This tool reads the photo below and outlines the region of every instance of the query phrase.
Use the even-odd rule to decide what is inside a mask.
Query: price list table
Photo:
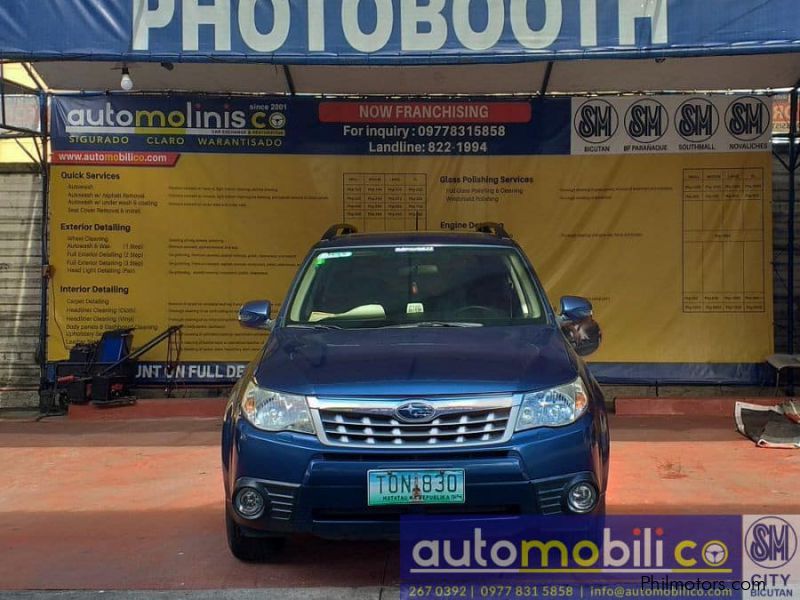
[[[733,169],[685,169],[683,175],[683,312],[713,313],[750,312],[763,312],[765,308],[764,253],[764,176],[762,168],[737,168]]]
[[[426,174],[404,173],[343,173],[343,220],[366,232],[427,230],[427,178]]]

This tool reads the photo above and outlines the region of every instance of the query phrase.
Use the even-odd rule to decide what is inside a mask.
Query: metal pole
[[[4,65],[0,63],[0,123],[5,124],[6,120],[5,89]]]
[[[546,95],[548,90],[554,63],[552,60],[547,63],[540,90],[539,95],[543,97]]]
[[[788,340],[787,349],[788,353],[793,354],[795,345],[794,341],[795,319],[795,290],[794,277],[795,255],[795,216],[796,184],[795,180],[798,158],[798,154],[796,145],[798,129],[797,117],[798,105],[798,89],[796,85],[792,90],[790,98],[790,125],[789,138],[790,146],[789,163],[790,169],[789,173],[788,204],[787,279],[788,297],[787,314],[787,330]]]
[[[48,95],[44,92],[39,92],[40,104],[40,124],[42,149],[41,154],[42,201],[41,240],[41,293],[40,302],[41,308],[39,342],[41,366],[40,375],[40,396],[47,387],[47,361],[48,289],[50,282],[48,235],[49,207],[48,199],[49,185],[48,144],[49,133],[48,110]]]
[[[288,65],[283,65],[283,71],[286,81],[288,90],[291,96],[296,96],[296,90],[292,74]]]

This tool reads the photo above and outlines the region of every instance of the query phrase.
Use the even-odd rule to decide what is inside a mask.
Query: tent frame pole
[[[289,93],[292,97],[296,95],[296,90],[293,77],[288,65],[283,65],[282,69],[286,82]]]
[[[789,160],[788,210],[787,273],[788,302],[787,307],[787,353],[794,354],[795,347],[795,278],[794,274],[795,264],[795,228],[796,176],[798,164],[798,151],[797,147],[798,127],[798,89],[800,85],[800,80],[793,88],[790,95]]]
[[[39,338],[40,376],[40,409],[44,404],[43,392],[48,386],[48,375],[47,371],[48,353],[48,309],[53,307],[48,307],[48,292],[52,283],[51,279],[52,271],[50,265],[48,231],[49,233],[49,184],[50,180],[49,143],[50,130],[49,125],[49,95],[44,91],[39,91],[40,104],[41,142],[41,182],[42,204],[41,235],[41,273],[40,304],[41,308]]]
[[[539,93],[540,96],[543,97],[547,94],[552,73],[554,65],[554,61],[549,61],[546,66],[545,72],[543,78],[540,88]]]

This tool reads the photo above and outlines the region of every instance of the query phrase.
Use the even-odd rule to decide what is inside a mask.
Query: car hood
[[[386,396],[451,395],[528,391],[558,385],[574,379],[579,371],[562,335],[554,326],[530,326],[461,328],[440,327],[352,330],[319,330],[300,328],[280,328],[271,335],[255,373],[256,380],[260,386],[280,391],[317,396]]]

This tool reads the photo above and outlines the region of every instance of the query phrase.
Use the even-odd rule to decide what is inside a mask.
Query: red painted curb
[[[201,418],[222,418],[227,401],[226,397],[218,398],[181,398],[159,399],[143,399],[130,406],[100,407],[91,404],[81,405],[70,405],[68,414],[69,420],[90,421],[101,421],[143,419],[178,418],[194,417]]]
[[[769,406],[776,405],[786,400],[787,397],[735,397],[717,398],[713,397],[703,398],[615,398],[615,413],[619,416],[733,416],[736,402],[743,402]]]

